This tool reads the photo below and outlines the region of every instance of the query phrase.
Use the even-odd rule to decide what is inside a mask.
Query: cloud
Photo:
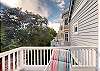
[[[17,0],[0,0],[0,2],[8,6],[12,7],[16,7],[17,5]]]
[[[63,0],[57,5],[61,8],[64,8],[65,3],[64,0]]]
[[[57,33],[59,31],[60,23],[54,22],[49,21],[48,23],[48,27],[53,28]]]
[[[41,2],[41,0],[22,0],[22,1],[20,5],[21,8],[22,6],[23,10],[27,10],[32,12],[36,14],[38,14],[47,18],[50,14],[50,12],[46,4]]]
[[[62,18],[61,17],[62,15],[60,13],[59,17],[56,18],[56,19],[52,21],[48,21],[48,27],[52,28],[58,33],[60,25],[62,22]]]
[[[51,0],[57,3],[58,7],[62,8],[60,9],[62,10],[65,6],[64,7],[65,3],[64,0]]]
[[[27,10],[36,14],[39,14],[44,17],[48,18],[48,17],[51,13],[50,14],[51,10],[50,12],[46,4],[47,3],[43,3],[42,0],[8,0],[10,1],[6,0],[1,0],[2,3],[7,5],[11,7],[22,7],[23,11]]]

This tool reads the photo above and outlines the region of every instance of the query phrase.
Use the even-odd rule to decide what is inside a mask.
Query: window
[[[68,40],[69,36],[68,38],[68,32],[65,32],[65,41],[70,41]]]
[[[65,38],[65,41],[68,41],[68,38]]]
[[[65,37],[68,37],[68,34],[65,34]]]
[[[76,25],[74,28],[74,32],[78,32],[78,27]]]
[[[75,24],[74,22],[73,28],[74,26],[73,31],[76,35],[77,33],[78,35],[78,22],[76,22]]]
[[[65,25],[68,25],[68,22],[67,21],[69,20],[65,19]]]

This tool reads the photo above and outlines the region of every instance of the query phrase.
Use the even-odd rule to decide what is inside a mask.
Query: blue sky
[[[48,18],[49,24],[48,26],[56,30],[57,32],[59,29],[60,23],[57,23],[57,20],[58,22],[61,18],[61,14],[63,9],[68,6],[70,0],[1,0],[1,4],[2,3],[8,6],[13,7],[22,7],[23,11],[27,10],[32,12],[36,14],[40,14],[40,15],[45,17]]]
[[[51,13],[48,18],[49,19],[49,21],[55,22],[55,20],[58,20],[59,17],[60,17],[62,11],[61,9],[65,8],[65,7],[68,7],[69,0],[59,0],[58,2],[55,2],[55,0],[43,0],[46,3],[49,10],[51,11]],[[61,6],[58,5],[62,3],[62,1],[64,1],[64,4],[62,4],[63,8]],[[57,1],[57,0],[56,1]],[[60,1],[60,2],[59,2]]]

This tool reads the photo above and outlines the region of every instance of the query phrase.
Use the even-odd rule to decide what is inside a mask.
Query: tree
[[[52,29],[48,27],[47,28],[48,20],[44,17],[42,17],[38,14],[36,14],[36,15],[31,12],[28,12],[27,10],[24,12],[21,11],[21,8],[9,8],[5,10],[0,14],[1,16],[0,22],[1,28],[0,30],[1,42],[0,41],[2,51],[8,50],[14,48],[22,46],[50,46],[50,42],[53,38],[54,37],[56,36],[56,32]]]

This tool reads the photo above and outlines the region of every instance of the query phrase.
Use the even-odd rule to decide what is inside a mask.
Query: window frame
[[[68,42],[69,42],[69,36],[69,32],[65,32],[64,37],[65,35],[64,40]],[[68,36],[66,36],[67,34]],[[67,38],[68,40],[66,40]]]
[[[75,22],[73,25],[73,32],[74,34],[78,34],[79,30],[78,27],[79,29],[78,24],[78,22]],[[77,26],[77,31],[76,29]]]
[[[67,23],[68,19],[65,19],[64,24],[67,25],[68,25],[68,21]]]

